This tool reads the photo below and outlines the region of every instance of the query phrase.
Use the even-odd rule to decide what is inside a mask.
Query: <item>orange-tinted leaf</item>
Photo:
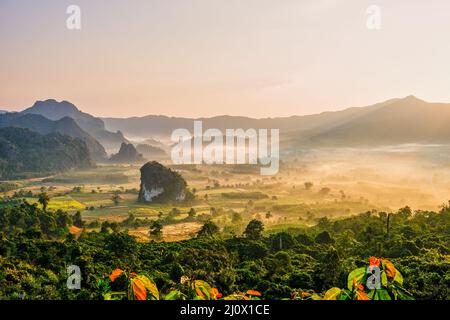
[[[347,285],[348,289],[352,291],[356,290],[358,285],[363,282],[363,280],[366,274],[366,268],[364,267],[353,270],[348,276]]]
[[[374,257],[370,257],[370,266],[379,266],[380,264],[380,260],[378,258]]]
[[[384,264],[385,270],[386,273],[389,278],[395,278],[397,271],[393,263],[388,260],[384,260]]]
[[[109,277],[112,283],[113,282],[123,273],[123,270],[119,269],[114,269],[116,270],[112,271],[111,275]]]
[[[301,295],[302,298],[310,296],[311,294],[307,292],[302,292]]]
[[[195,290],[197,295],[205,300],[209,300],[211,296],[210,292],[211,292],[212,289],[210,285],[206,282],[202,280],[195,280],[193,284],[193,286]]]
[[[82,229],[75,226],[71,226],[70,228],[69,226],[69,233],[73,235],[79,235],[82,231]]]
[[[159,300],[159,292],[157,288],[156,284],[147,277],[144,275],[140,275],[135,278],[141,281],[144,286],[153,297],[154,299]]]
[[[134,278],[131,283],[133,291],[134,296],[136,300],[146,300],[147,298],[147,293],[146,288],[143,282],[138,278]]]
[[[218,290],[217,288],[212,288],[211,291],[211,295],[214,300],[219,299],[223,296],[222,295]]]
[[[364,300],[362,301],[370,300],[366,293],[361,291],[358,291],[357,294],[357,300]]]
[[[259,292],[255,290],[248,290],[246,293],[249,295],[257,296],[261,296],[263,295]]]

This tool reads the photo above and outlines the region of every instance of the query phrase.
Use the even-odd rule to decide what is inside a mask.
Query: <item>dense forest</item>
[[[87,168],[93,166],[89,151],[84,141],[65,135],[54,133],[43,135],[26,129],[13,127],[0,128],[0,179],[8,179],[26,177],[33,174],[41,176],[50,173],[58,172],[76,168]]]
[[[297,299],[341,297],[361,299],[450,299],[450,206],[444,205],[439,212],[419,211],[413,212],[407,207],[395,213],[369,212],[351,217],[333,220],[322,218],[316,226],[269,234],[264,232],[264,225],[258,220],[251,220],[242,235],[225,236],[213,222],[206,222],[196,238],[179,242],[140,242],[119,228],[104,224],[96,232],[82,232],[83,222],[79,213],[72,215],[62,211],[47,210],[48,198],[44,193],[39,196],[39,204],[30,204],[22,200],[4,201],[0,208],[0,299],[105,299],[150,298],[181,299],[235,297],[253,297],[267,299]],[[364,273],[369,264],[382,266],[383,290],[375,298],[364,286]],[[66,285],[69,265],[78,265],[81,270],[81,290],[70,290]],[[126,294],[127,289],[134,291],[134,295]]]

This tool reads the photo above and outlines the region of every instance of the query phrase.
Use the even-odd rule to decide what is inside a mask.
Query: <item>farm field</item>
[[[67,211],[73,213],[80,212],[87,232],[97,230],[103,222],[116,223],[143,241],[148,240],[151,222],[157,220],[164,221],[160,240],[169,241],[185,240],[194,237],[204,222],[210,220],[217,224],[226,234],[240,235],[250,220],[257,219],[263,222],[267,233],[296,229],[314,225],[322,218],[336,219],[370,211],[385,211],[396,210],[408,205],[417,210],[436,210],[440,204],[445,202],[450,186],[443,177],[449,174],[445,168],[440,168],[439,174],[421,168],[413,160],[405,166],[405,159],[385,158],[380,166],[377,158],[362,161],[354,160],[353,163],[327,160],[323,155],[320,160],[300,161],[296,159],[284,163],[277,177],[262,177],[250,166],[173,166],[186,180],[189,188],[195,195],[195,200],[188,203],[143,204],[137,201],[140,184],[139,165],[100,165],[93,169],[66,173],[38,179],[19,180],[8,182],[16,187],[0,194],[4,196],[25,198],[29,203],[37,203],[37,193],[44,191],[50,195],[49,209]],[[136,220],[132,223],[123,223],[131,217]],[[196,215],[188,216],[192,208]],[[117,200],[113,200],[114,195],[118,195]]]

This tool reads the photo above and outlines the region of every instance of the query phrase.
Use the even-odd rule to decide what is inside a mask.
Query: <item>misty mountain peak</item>
[[[36,101],[33,106],[26,110],[24,111],[30,111],[31,114],[33,112],[31,111],[42,112],[63,112],[67,114],[68,113],[79,113],[80,111],[75,105],[65,100],[60,102],[54,99],[46,99],[48,100],[40,101]]]
[[[58,120],[64,117],[70,117],[74,119],[80,118],[82,116],[82,112],[73,104],[67,101],[63,101],[59,102],[54,99],[49,99],[42,101],[36,101],[33,106],[23,111],[22,113],[27,114],[38,114],[43,116],[51,120]]]
[[[401,101],[411,103],[425,103],[425,101],[421,99],[420,99],[413,95],[410,95],[400,100]]]

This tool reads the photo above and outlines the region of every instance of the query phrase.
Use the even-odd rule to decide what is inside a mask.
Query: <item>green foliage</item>
[[[450,209],[446,206],[439,212],[420,211],[410,213],[406,209],[390,215],[390,239],[386,237],[386,214],[366,213],[344,219],[323,221],[316,226],[297,232],[283,232],[257,238],[213,236],[220,232],[209,222],[202,236],[181,242],[140,242],[125,232],[112,232],[112,223],[102,224],[103,232],[82,232],[76,236],[69,233],[72,223],[78,219],[62,211],[42,210],[40,206],[21,201],[0,206],[0,299],[135,299],[139,298],[152,299],[285,299],[290,297],[297,300],[400,299],[450,299],[449,283],[450,265]],[[68,290],[65,285],[67,278],[66,266],[73,264],[80,266],[82,274],[82,290]],[[371,264],[381,266],[381,289],[374,291],[367,288],[367,267]],[[108,276],[115,267],[124,271],[113,282]],[[376,259],[371,256],[387,257]]]
[[[215,236],[219,231],[220,230],[218,226],[213,222],[209,220],[204,224],[200,230],[197,235],[200,238],[211,238]]]
[[[153,222],[150,228],[150,232],[149,233],[150,237],[154,238],[155,239],[160,239],[162,236],[162,231],[163,227],[162,223],[158,220],[157,220]]]
[[[38,195],[38,201],[42,206],[43,210],[46,211],[48,203],[49,203],[50,199],[49,195],[47,193],[43,192]]]
[[[19,177],[24,175],[28,172],[34,172],[43,175],[50,173],[59,172],[75,168],[87,168],[93,165],[88,149],[84,141],[56,133],[50,134],[45,136],[27,129],[11,127],[0,128],[0,179],[10,179]]]
[[[253,240],[257,240],[261,238],[262,237],[262,233],[264,230],[264,226],[262,222],[258,220],[254,219],[255,220],[251,220],[247,226],[244,232],[244,235],[248,238]]]

